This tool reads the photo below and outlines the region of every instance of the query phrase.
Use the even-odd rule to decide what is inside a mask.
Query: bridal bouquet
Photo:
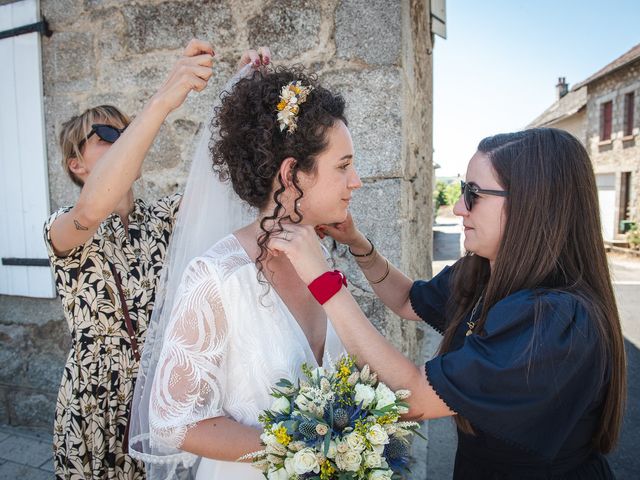
[[[330,372],[322,368],[311,369],[306,364],[301,368],[306,377],[295,385],[287,380],[280,380],[272,390],[273,405],[259,417],[264,430],[261,436],[265,449],[253,455],[254,465],[264,472],[265,477],[271,480],[361,480],[386,480],[400,478],[402,473],[407,472],[409,437],[414,433],[420,435],[418,422],[399,422],[400,415],[408,412],[408,406],[404,401],[411,395],[408,390],[391,391],[384,383],[377,381],[377,377],[366,364],[360,372],[351,357],[343,356]]]

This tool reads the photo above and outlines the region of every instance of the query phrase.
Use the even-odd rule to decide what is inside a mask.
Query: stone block
[[[168,169],[172,168],[179,164],[181,160],[181,154],[179,146],[179,140],[173,128],[165,123],[161,126],[160,130],[153,143],[148,153],[143,167],[143,171],[147,169],[155,170]]]
[[[97,36],[97,53],[98,59],[125,59],[128,53],[127,50],[126,23],[122,12],[122,8],[120,6],[108,8],[93,8],[90,13],[90,22],[99,33]]]
[[[275,0],[264,7],[261,14],[248,20],[248,38],[250,46],[268,45],[276,59],[288,59],[298,57],[306,52],[319,46],[320,42],[319,33],[322,19],[320,2],[305,0]]]
[[[56,398],[55,394],[49,394],[37,393],[27,390],[15,389],[7,394],[12,412],[12,424],[16,425],[46,429],[52,428],[53,423]],[[38,458],[39,462],[37,466],[41,465],[48,457],[43,455],[43,458]]]
[[[94,36],[93,32],[73,32],[63,31],[55,33],[51,38],[43,37],[42,41],[43,57],[43,73],[45,80],[45,92],[65,93],[90,91],[95,88],[96,68],[95,55],[93,47]]]
[[[57,32],[63,28],[78,21],[78,19],[84,12],[83,0],[57,0],[53,1],[46,1],[40,2],[41,13],[48,23],[51,30]]]
[[[175,51],[167,52],[153,52],[142,55],[130,56],[121,60],[115,60],[104,58],[101,62],[97,77],[97,89],[89,93],[96,95],[114,94],[124,98],[128,94],[144,102],[161,86],[168,76],[172,68],[180,57],[180,53]]]
[[[63,319],[63,314],[62,307],[58,299],[46,299],[22,297],[3,296],[0,305],[0,323],[43,326],[52,320]],[[64,332],[69,331],[64,326]]]
[[[400,209],[401,201],[401,179],[386,179],[364,184],[362,188],[354,193],[354,198],[351,205],[351,213],[358,228],[371,239],[378,251],[388,258],[391,263],[399,266],[402,250],[402,240],[400,232],[401,213]],[[330,252],[337,268],[345,271],[352,286],[363,294],[372,292],[371,288],[352,256],[348,252],[347,247],[342,245],[335,246],[332,240],[328,239],[325,244]],[[361,303],[361,307],[366,310],[372,315],[380,309],[379,305]]]
[[[6,389],[0,386],[0,425],[10,425],[10,416],[7,404],[6,395]],[[4,440],[5,434],[6,433],[0,432],[0,442]]]
[[[345,98],[347,106],[346,112],[350,130],[353,138],[355,153],[355,166],[361,178],[399,177],[403,172],[402,159],[402,85],[400,68],[386,67],[371,70],[351,71],[342,70],[323,73],[320,78],[322,83]]]
[[[44,99],[45,125],[48,165],[49,190],[51,203],[50,208],[54,211],[63,206],[73,204],[78,195],[79,189],[71,181],[63,169],[61,152],[59,146],[59,134],[62,123],[79,113],[79,105],[73,98],[65,94],[54,94],[52,85],[45,81],[45,95]]]
[[[336,53],[339,58],[351,60],[360,60],[370,65],[399,65],[402,48],[401,2],[397,0],[392,1],[384,0],[344,0],[339,3],[335,15],[335,31]]]
[[[13,385],[19,379],[24,378],[27,368],[27,351],[29,344],[28,328],[20,325],[0,323],[0,365],[2,365],[2,369],[0,369],[0,383],[7,385]]]
[[[231,44],[234,38],[234,23],[230,9],[226,2],[206,0],[204,1],[172,1],[156,4],[131,4],[124,6],[122,10],[126,25],[125,36],[128,40],[127,48],[130,53],[140,53],[162,49],[182,49],[190,39],[194,37],[210,41],[215,44]]]

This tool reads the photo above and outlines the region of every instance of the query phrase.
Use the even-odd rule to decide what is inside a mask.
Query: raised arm
[[[177,62],[166,81],[147,103],[142,111],[126,129],[115,143],[109,147],[90,169],[78,162],[79,175],[87,175],[77,203],[70,211],[58,217],[51,226],[51,242],[56,252],[62,257],[73,248],[86,242],[95,232],[100,224],[117,206],[123,199],[139,175],[144,158],[167,115],[182,104],[191,90],[202,91],[212,74],[213,58],[214,53],[210,43],[193,39],[186,48],[183,55]]]

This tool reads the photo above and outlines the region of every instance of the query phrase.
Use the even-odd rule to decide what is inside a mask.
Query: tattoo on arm
[[[74,220],[74,225],[75,223],[76,230],[85,231],[89,230],[88,229],[88,228],[79,223],[75,218]]]

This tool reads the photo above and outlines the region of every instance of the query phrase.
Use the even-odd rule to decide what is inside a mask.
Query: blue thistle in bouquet
[[[322,368],[312,369],[306,364],[301,367],[305,377],[296,384],[282,378],[272,390],[273,402],[271,408],[263,412],[259,419],[263,427],[261,439],[265,449],[252,455],[255,464],[269,480],[389,480],[402,478],[408,470],[410,438],[414,433],[424,438],[418,431],[419,423],[400,421],[400,416],[408,411],[408,404],[404,402],[411,394],[408,390],[393,391],[377,379],[377,375],[366,365],[359,371],[351,356],[343,356],[329,371]]]

